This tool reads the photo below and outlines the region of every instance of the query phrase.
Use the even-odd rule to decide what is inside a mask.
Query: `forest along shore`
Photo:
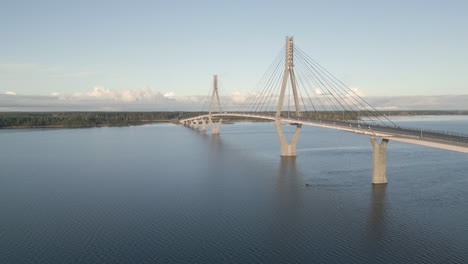
[[[0,115],[0,128],[71,128],[92,127],[115,126],[119,126],[142,125],[150,123],[165,122],[178,119],[182,112],[2,112]]]
[[[143,125],[151,123],[169,122],[176,123],[181,119],[208,114],[205,112],[195,112],[169,111],[167,112],[0,112],[0,129],[27,128],[74,128],[97,127],[122,126]],[[447,111],[421,110],[419,111],[386,111],[381,113],[382,115],[395,116],[428,115],[468,115],[468,111]],[[304,112],[300,114],[305,117],[309,116],[312,117],[319,115],[320,118],[335,119],[339,120],[344,115],[348,116],[351,113],[335,112]],[[223,118],[223,122],[263,121],[265,120],[247,119],[240,117]]]

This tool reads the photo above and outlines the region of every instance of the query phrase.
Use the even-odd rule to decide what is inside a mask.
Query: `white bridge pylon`
[[[291,83],[291,87],[294,101],[296,117],[300,117],[300,107],[297,89],[297,85],[294,70],[294,48],[293,37],[286,37],[285,66],[283,76],[281,89],[276,113],[275,118],[275,126],[278,136],[280,143],[280,155],[284,157],[291,157],[296,156],[296,145],[302,125],[303,124],[296,124],[296,127],[292,137],[289,143],[288,143],[284,134],[281,128],[282,123],[281,116],[288,80],[289,79]]]
[[[219,134],[222,122],[222,118],[219,119],[218,124],[214,124],[213,120],[212,119],[212,113],[214,101],[216,100],[218,108],[218,113],[222,113],[221,103],[220,102],[218,90],[218,79],[217,75],[213,75],[213,90],[211,99],[209,112],[208,119],[212,129],[212,134]]]

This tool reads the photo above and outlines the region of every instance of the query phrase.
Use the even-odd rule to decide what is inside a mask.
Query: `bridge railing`
[[[286,116],[282,115],[280,118],[292,121],[304,121],[335,125],[346,127],[350,127],[358,129],[367,129],[382,132],[391,132],[416,136],[422,138],[444,139],[468,143],[468,134],[457,132],[446,131],[415,128],[376,124],[363,120],[356,120],[348,121],[342,120],[322,119],[310,118],[306,117]],[[214,116],[219,115],[240,115],[254,117],[266,117],[269,119],[275,118],[275,114],[271,113],[240,112],[239,112],[224,112],[213,114]]]

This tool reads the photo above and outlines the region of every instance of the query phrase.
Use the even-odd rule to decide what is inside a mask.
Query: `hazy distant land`
[[[180,119],[186,118],[208,113],[204,112],[192,112],[174,111],[172,112],[0,112],[0,128],[69,128],[90,127],[113,126],[119,126],[142,125],[150,123],[163,122],[174,122]],[[468,110],[452,110],[448,111],[432,110],[412,110],[410,111],[389,111],[381,112],[382,115],[393,116],[433,115],[468,115]],[[303,116],[315,117],[318,115],[324,119],[340,119],[343,114],[342,112],[333,112],[302,112]],[[244,118],[235,118],[231,117],[223,121],[261,121],[259,120],[248,120]],[[358,118],[357,113],[346,113],[347,117]]]

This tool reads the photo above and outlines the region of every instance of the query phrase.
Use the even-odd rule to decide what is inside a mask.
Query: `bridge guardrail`
[[[364,121],[347,121],[339,120],[317,119],[302,117],[281,116],[282,119],[288,119],[288,121],[304,121],[315,122],[325,124],[335,125],[360,129],[369,129],[382,132],[391,132],[416,136],[422,138],[444,139],[467,143],[468,143],[468,134],[457,132],[424,129],[394,126],[390,126],[375,124]],[[247,117],[259,118],[266,117],[269,119],[275,118],[275,114],[262,114],[247,112],[225,112],[218,114],[213,114],[214,116],[234,115],[249,116]],[[188,119],[193,119],[197,117],[187,118]]]

